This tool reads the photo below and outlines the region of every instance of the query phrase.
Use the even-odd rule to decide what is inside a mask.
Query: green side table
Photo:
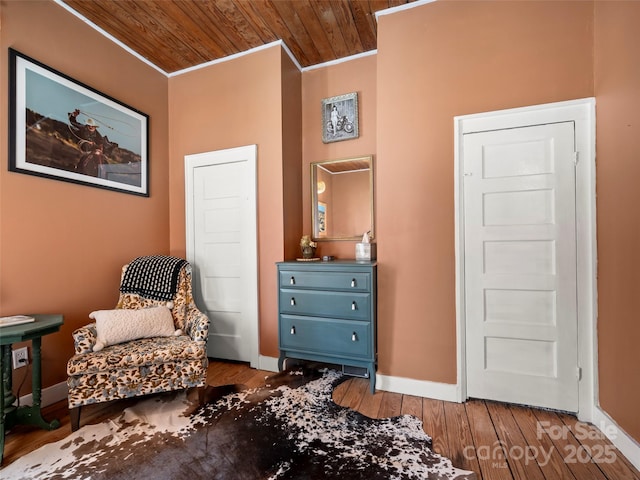
[[[17,325],[0,327],[0,344],[1,348],[0,361],[0,370],[2,377],[0,384],[0,465],[3,457],[5,436],[5,431],[17,424],[35,425],[47,430],[52,430],[59,427],[60,423],[57,419],[50,422],[45,421],[41,413],[41,389],[42,385],[41,366],[41,341],[43,336],[58,331],[63,323],[63,316],[59,314],[33,314],[34,322]],[[32,340],[32,406],[14,406],[16,399],[12,391],[12,343]]]

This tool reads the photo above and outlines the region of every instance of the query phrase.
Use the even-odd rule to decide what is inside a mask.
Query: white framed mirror
[[[313,240],[319,241],[328,240],[359,240],[367,231],[374,239],[374,178],[373,155],[356,157],[311,163],[312,228]]]

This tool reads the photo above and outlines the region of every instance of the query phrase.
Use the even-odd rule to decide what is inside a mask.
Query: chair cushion
[[[158,337],[135,340],[130,342],[109,346],[98,352],[75,355],[70,359],[67,365],[67,373],[71,376],[118,370],[186,360],[197,360],[206,358],[206,344],[202,342],[196,342],[186,335],[167,337]]]
[[[157,364],[148,366],[128,368],[68,377],[67,384],[69,389],[68,400],[69,408],[108,401],[112,400],[194,387],[201,387],[206,385],[207,363],[206,356],[205,359]]]
[[[144,338],[177,335],[181,335],[181,331],[175,329],[174,323],[171,312],[166,306],[157,306],[149,308],[139,309],[119,309],[94,311],[88,316],[96,321],[97,335],[97,341],[93,348],[94,352],[100,351],[106,346]]]

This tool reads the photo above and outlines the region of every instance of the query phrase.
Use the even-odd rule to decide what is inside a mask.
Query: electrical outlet
[[[28,364],[28,351],[27,347],[22,347],[14,350],[12,352],[13,365],[13,369],[15,369],[29,365]]]

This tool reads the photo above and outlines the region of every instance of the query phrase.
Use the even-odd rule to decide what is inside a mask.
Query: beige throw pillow
[[[181,329],[176,331],[170,309],[164,306],[157,306],[143,309],[125,309],[103,310],[91,312],[89,317],[96,321],[97,339],[92,351],[97,352],[107,346],[143,338],[173,336],[182,334]]]

